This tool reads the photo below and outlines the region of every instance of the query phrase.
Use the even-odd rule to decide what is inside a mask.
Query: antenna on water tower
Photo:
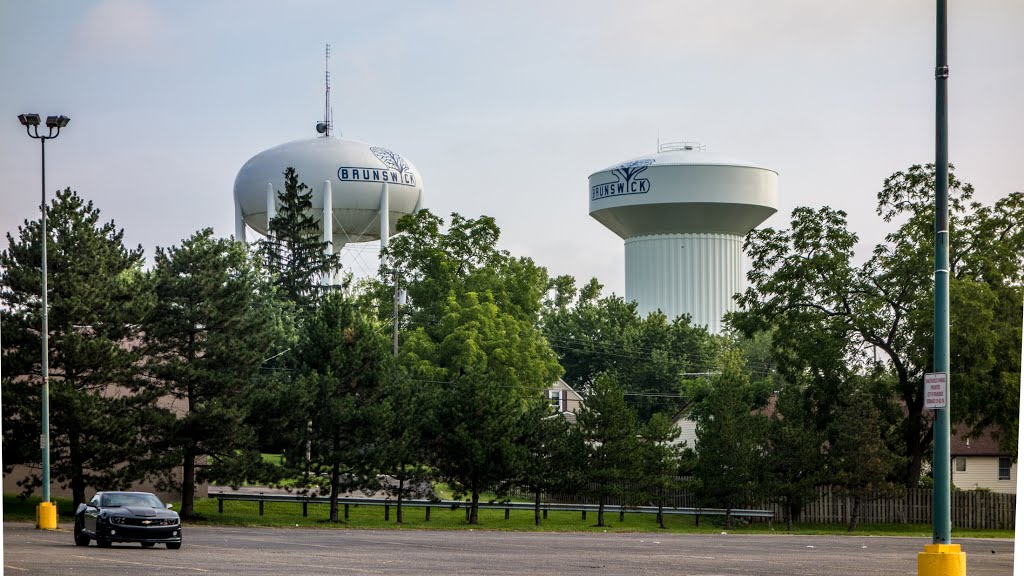
[[[329,69],[330,49],[330,45],[328,42],[325,46],[325,101],[324,120],[317,123],[316,128],[318,133],[325,137],[330,137],[333,126],[333,117],[330,101],[330,73]]]

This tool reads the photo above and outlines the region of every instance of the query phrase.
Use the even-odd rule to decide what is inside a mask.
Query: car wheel
[[[143,542],[141,544],[143,548],[150,548],[155,546],[155,543],[149,542]]]
[[[76,521],[74,529],[74,541],[77,546],[89,546],[90,538],[82,532],[82,528],[80,524],[80,521]]]
[[[111,541],[107,539],[103,538],[97,538],[96,541],[98,547],[103,548],[107,548],[111,547]]]
[[[170,542],[166,544],[167,549],[176,550],[181,548],[182,544],[182,543],[178,542],[174,543]]]

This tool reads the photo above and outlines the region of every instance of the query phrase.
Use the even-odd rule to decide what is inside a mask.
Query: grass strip
[[[344,519],[344,506],[339,506],[339,523],[329,522],[329,504],[308,504],[308,517],[302,517],[302,504],[289,502],[265,502],[262,517],[257,502],[224,501],[224,514],[218,513],[218,502],[214,497],[196,500],[196,510],[204,519],[189,521],[185,525],[221,526],[301,527],[364,529],[428,530],[486,530],[532,532],[661,533],[719,533],[724,531],[722,517],[702,517],[698,526],[693,516],[666,515],[666,529],[660,529],[653,514],[627,512],[621,521],[617,510],[605,513],[605,527],[597,527],[597,512],[588,512],[585,520],[580,512],[551,511],[540,527],[534,525],[533,511],[511,510],[506,521],[504,510],[480,509],[480,525],[468,525],[464,510],[441,506],[431,507],[429,522],[423,507],[403,507],[403,524],[397,525],[397,507],[391,506],[386,521],[384,506],[350,505],[348,518]],[[932,526],[924,524],[861,524],[854,533],[848,533],[844,524],[797,524],[792,532],[785,531],[785,524],[757,521],[740,525],[727,532],[749,534],[845,535],[874,536],[931,537]],[[4,494],[4,521],[34,521],[38,497],[25,499]],[[989,530],[953,528],[953,538],[1014,538],[1014,530]],[[59,518],[66,523],[74,514],[70,499],[56,497]]]

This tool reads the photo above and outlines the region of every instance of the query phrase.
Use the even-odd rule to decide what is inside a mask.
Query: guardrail
[[[218,499],[218,512],[223,513],[224,501],[242,501],[259,502],[259,515],[264,515],[264,503],[269,502],[285,502],[301,504],[303,517],[308,517],[308,504],[330,504],[330,498],[326,496],[313,496],[282,494],[210,492],[207,497]],[[719,508],[670,508],[666,507],[661,509],[661,514],[670,515],[685,515],[696,516],[698,520],[702,516],[725,516],[727,512],[736,517],[767,519],[770,523],[774,515],[773,510],[753,509],[733,509],[729,511]],[[467,520],[470,513],[470,501],[448,500],[402,499],[403,507],[425,508],[425,520],[430,521],[431,508],[465,509]],[[338,497],[338,504],[344,506],[344,518],[349,519],[350,506],[384,506],[384,521],[390,520],[390,508],[397,505],[397,500],[388,498],[370,498]],[[580,512],[584,521],[588,512],[598,512],[599,506],[590,504],[569,504],[543,503],[539,506],[546,520],[549,512]],[[478,502],[479,509],[496,509],[505,511],[505,520],[509,519],[511,510],[520,510],[531,511],[535,510],[535,504],[527,502]],[[616,505],[605,505],[605,511],[611,513],[618,512],[621,521],[626,513],[659,514],[659,508],[655,506],[641,506],[631,507]]]

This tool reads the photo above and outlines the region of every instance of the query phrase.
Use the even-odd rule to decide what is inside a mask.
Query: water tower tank
[[[384,245],[402,215],[415,213],[422,205],[422,181],[418,170],[406,159],[392,150],[357,140],[325,136],[294,141],[268,149],[252,157],[240,169],[234,183],[236,222],[236,239],[245,240],[245,224],[260,234],[267,235],[268,220],[273,217],[278,206],[277,195],[284,190],[284,172],[287,167],[295,167],[300,181],[311,188],[314,215],[320,224],[324,240],[330,242],[337,253],[345,243],[381,239]]]
[[[660,145],[657,153],[636,158],[593,173],[589,178],[589,214],[625,240],[625,298],[636,302],[642,316],[659,309],[670,319],[689,313],[695,325],[705,325],[714,333],[721,331],[723,314],[736,308],[732,296],[744,289],[742,242],[746,234],[776,212],[778,204],[778,175],[774,170],[708,153],[700,144],[674,143]]]

